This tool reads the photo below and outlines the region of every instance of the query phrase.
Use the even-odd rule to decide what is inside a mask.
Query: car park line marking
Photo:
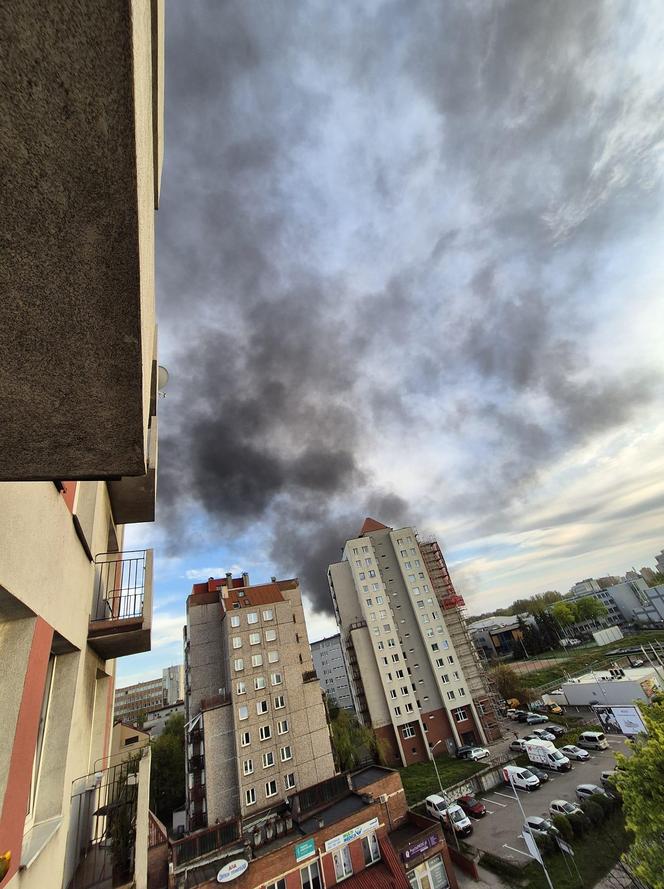
[[[527,857],[531,858],[531,856],[527,853],[510,846],[506,844],[503,844],[503,847],[511,850],[512,851]]]
[[[507,807],[506,804],[499,803],[499,802],[492,799],[490,801],[489,799],[485,797],[485,801],[490,802],[490,804],[497,805],[500,807],[505,808]]]
[[[507,799],[512,800],[513,800],[517,798],[515,796],[511,796],[501,793],[498,791],[494,791],[495,794]]]

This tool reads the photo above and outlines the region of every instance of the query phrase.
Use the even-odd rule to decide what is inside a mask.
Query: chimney
[[[277,580],[276,576],[272,576],[271,578],[271,582],[276,584]]]
[[[247,587],[248,585],[249,587],[249,575],[246,571],[242,573],[243,586]]]

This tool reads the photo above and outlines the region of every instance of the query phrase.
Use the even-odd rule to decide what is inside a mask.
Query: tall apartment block
[[[0,80],[3,85],[2,157],[9,171],[2,184],[4,259],[0,267],[0,320],[2,444],[0,467],[0,696],[2,711],[0,749],[0,886],[15,889],[66,889],[110,884],[111,872],[140,889],[146,885],[150,754],[146,749],[137,761],[115,763],[110,754],[116,658],[150,649],[152,609],[152,551],[124,552],[124,524],[154,520],[155,503],[157,371],[154,277],[154,213],[158,197],[162,147],[162,9],[159,3],[102,1],[80,8],[69,3],[33,4],[10,0],[2,8],[12,52],[0,53]],[[136,827],[121,845],[110,836],[104,810],[114,799],[116,815]]]
[[[395,530],[367,517],[358,536],[345,542],[342,561],[328,567],[328,581],[341,634],[357,711],[362,720],[373,727],[383,746],[388,762],[399,765],[426,760],[440,743],[450,751],[466,743],[483,743],[498,735],[495,712],[489,689],[481,681],[481,668],[459,611],[460,606],[439,548],[435,543],[421,544],[411,526]]]
[[[185,696],[187,739],[187,817],[190,831],[234,817],[261,819],[297,791],[334,776],[335,769],[321,687],[313,667],[298,582],[295,578],[251,586],[247,574],[196,584],[187,600],[187,623],[185,629]]]
[[[319,640],[311,644],[311,650],[314,667],[318,676],[321,686],[327,697],[328,701],[336,703],[340,707],[345,709],[354,710],[354,704],[343,651],[340,634]]]

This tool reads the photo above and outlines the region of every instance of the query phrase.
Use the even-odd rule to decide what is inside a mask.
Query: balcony
[[[108,553],[100,554],[95,558],[96,576],[95,594],[89,624],[88,643],[93,650],[105,660],[148,651],[151,647],[153,550]]]
[[[145,474],[133,476],[128,475],[116,480],[109,480],[107,484],[114,519],[117,524],[127,524],[145,522],[153,522],[155,518],[158,443],[158,423],[156,415],[150,417],[150,424],[148,428],[147,451],[147,461]]]
[[[70,889],[109,889],[130,884],[147,885],[147,854],[149,831],[148,808],[150,780],[150,748],[146,747],[141,753],[118,765],[77,779],[73,781],[63,885]]]
[[[308,671],[303,671],[302,676],[303,682],[307,682],[316,681],[318,678],[317,674],[315,670],[310,670]]]
[[[189,759],[189,771],[201,771],[204,767],[204,754],[193,754]]]

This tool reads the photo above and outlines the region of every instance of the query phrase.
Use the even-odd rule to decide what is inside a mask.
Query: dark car
[[[457,799],[456,802],[466,814],[475,818],[483,817],[486,813],[486,808],[483,803],[471,795],[467,794]]]
[[[548,732],[557,736],[563,736],[568,730],[564,727],[555,723],[549,723],[543,728]]]
[[[549,779],[549,774],[545,771],[536,767],[530,762],[527,769],[534,774],[540,781],[540,783],[546,783]]]
[[[528,718],[531,714],[525,711],[519,711],[516,716],[516,721],[523,723],[527,722]]]
[[[463,745],[456,750],[455,756],[460,759],[464,759],[468,758],[471,752],[474,748],[473,745]]]

